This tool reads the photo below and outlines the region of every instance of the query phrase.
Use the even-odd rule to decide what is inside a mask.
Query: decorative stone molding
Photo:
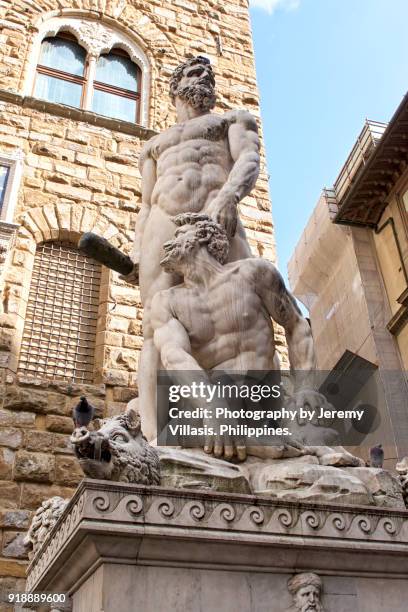
[[[332,559],[339,554],[338,571],[351,575],[363,575],[365,554],[370,560],[370,571],[376,572],[386,558],[388,572],[396,577],[408,572],[408,565],[401,564],[408,546],[408,512],[360,506],[339,507],[332,505],[280,502],[255,496],[150,487],[94,480],[84,480],[45,543],[32,560],[28,572],[28,590],[49,588],[52,584],[47,581],[47,571],[52,575],[52,566],[61,562],[83,540],[84,531],[91,532],[94,526],[100,535],[105,532],[112,538],[117,534],[121,542],[127,541],[129,547],[133,546],[150,551],[149,547],[140,547],[140,538],[161,538],[160,551],[153,546],[153,552],[147,552],[149,564],[156,562],[150,554],[162,554],[163,545],[174,551],[179,545],[177,563],[189,562],[196,567],[207,567],[209,553],[205,549],[206,542],[210,542],[213,547],[222,542],[222,554],[218,559],[213,549],[211,555],[217,568],[228,568],[239,562],[240,567],[252,567],[255,557],[258,564],[275,562],[275,571],[292,573],[291,563],[299,564],[299,558],[303,558],[301,568],[313,563],[317,572],[332,573]],[[200,543],[193,560],[188,561],[181,556],[189,549],[189,543]],[[274,549],[286,549],[285,555],[274,556]],[[255,545],[260,547],[256,556],[249,550]],[[234,553],[227,554],[224,549],[229,546],[234,547]],[[131,554],[123,547],[123,556]],[[360,555],[354,555],[357,548]],[[140,557],[138,563],[144,563]]]
[[[55,16],[43,21],[40,25],[31,50],[30,63],[24,88],[24,94],[28,96],[32,95],[36,70],[42,41],[48,37],[56,36],[62,30],[71,32],[77,38],[78,42],[92,57],[97,58],[103,53],[107,53],[114,47],[119,47],[125,50],[133,61],[140,67],[142,74],[142,83],[141,110],[140,115],[142,126],[148,126],[148,120],[149,97],[151,78],[151,68],[146,55],[131,37],[119,30],[94,20],[68,16]]]
[[[74,25],[79,43],[83,45],[91,55],[97,57],[102,53],[110,51],[115,42],[115,36],[113,32],[107,29],[99,23],[80,21],[78,19],[78,23]]]
[[[7,268],[9,264],[10,254],[15,242],[16,237],[18,229],[18,225],[13,224],[9,223],[4,223],[0,221],[0,290],[4,289],[3,288],[3,273]]]

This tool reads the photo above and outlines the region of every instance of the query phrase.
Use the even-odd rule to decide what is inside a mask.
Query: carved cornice
[[[408,512],[361,506],[339,506],[276,501],[262,497],[147,487],[92,480],[84,480],[47,540],[32,560],[28,573],[28,590],[46,586],[42,580],[56,559],[74,540],[77,534],[96,525],[99,532],[106,530],[111,537],[115,532],[122,537],[127,534],[136,537],[165,537],[167,541],[173,536],[179,540],[221,541],[225,542],[259,544],[263,546],[318,547],[355,551],[356,547],[361,552],[406,553],[408,546]]]

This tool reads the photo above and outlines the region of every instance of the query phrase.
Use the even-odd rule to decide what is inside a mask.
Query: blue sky
[[[270,186],[280,269],[286,278],[287,263],[323,188],[332,185],[367,118],[379,121],[389,121],[408,88],[408,0],[250,0],[253,32],[270,182]]]

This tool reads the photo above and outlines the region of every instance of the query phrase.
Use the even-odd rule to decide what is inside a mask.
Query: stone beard
[[[320,592],[318,588],[313,586],[301,588],[294,597],[294,610],[301,612],[323,612],[323,608],[320,602]],[[316,601],[310,601],[309,599],[312,593]]]
[[[177,89],[176,95],[190,104],[193,108],[208,111],[215,107],[216,97],[214,88],[203,83],[199,83],[192,86],[188,86]]]
[[[216,103],[215,84],[214,74],[209,59],[199,56],[198,57],[189,59],[178,67],[174,72],[170,82],[170,95],[173,100],[177,97],[188,103],[192,108],[208,112],[214,108]],[[193,85],[179,86],[179,83],[183,76],[184,70],[201,64],[209,68],[201,77],[197,78]]]

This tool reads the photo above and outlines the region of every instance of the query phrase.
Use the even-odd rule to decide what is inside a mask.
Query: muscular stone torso
[[[236,112],[232,111],[221,115],[208,113],[172,127],[150,140],[146,145],[141,157],[154,159],[156,166],[156,174],[154,187],[151,196],[151,208],[143,234],[140,258],[140,285],[142,300],[146,309],[151,298],[156,292],[177,284],[180,280],[164,273],[159,264],[162,255],[162,247],[165,242],[173,237],[175,227],[172,221],[173,216],[186,212],[207,212],[210,204],[226,182],[234,163],[229,150],[228,135],[229,128],[236,120]],[[229,260],[233,261],[251,256],[242,223],[238,220],[236,235],[231,240]]]
[[[172,289],[170,303],[174,315],[186,330],[189,336],[193,356],[203,369],[222,369],[238,371],[257,370],[267,370],[273,367],[274,347],[274,337],[271,319],[254,288],[254,280],[250,271],[242,271],[242,262],[235,264],[228,264],[212,285],[206,289],[193,289],[181,286]]]
[[[157,168],[157,179],[152,195],[152,206],[156,205],[170,216],[185,212],[205,211],[208,203],[212,201],[225,182],[233,164],[229,151],[227,137],[230,121],[223,116],[208,114],[171,128],[154,139],[150,147],[150,155],[156,160]]]

